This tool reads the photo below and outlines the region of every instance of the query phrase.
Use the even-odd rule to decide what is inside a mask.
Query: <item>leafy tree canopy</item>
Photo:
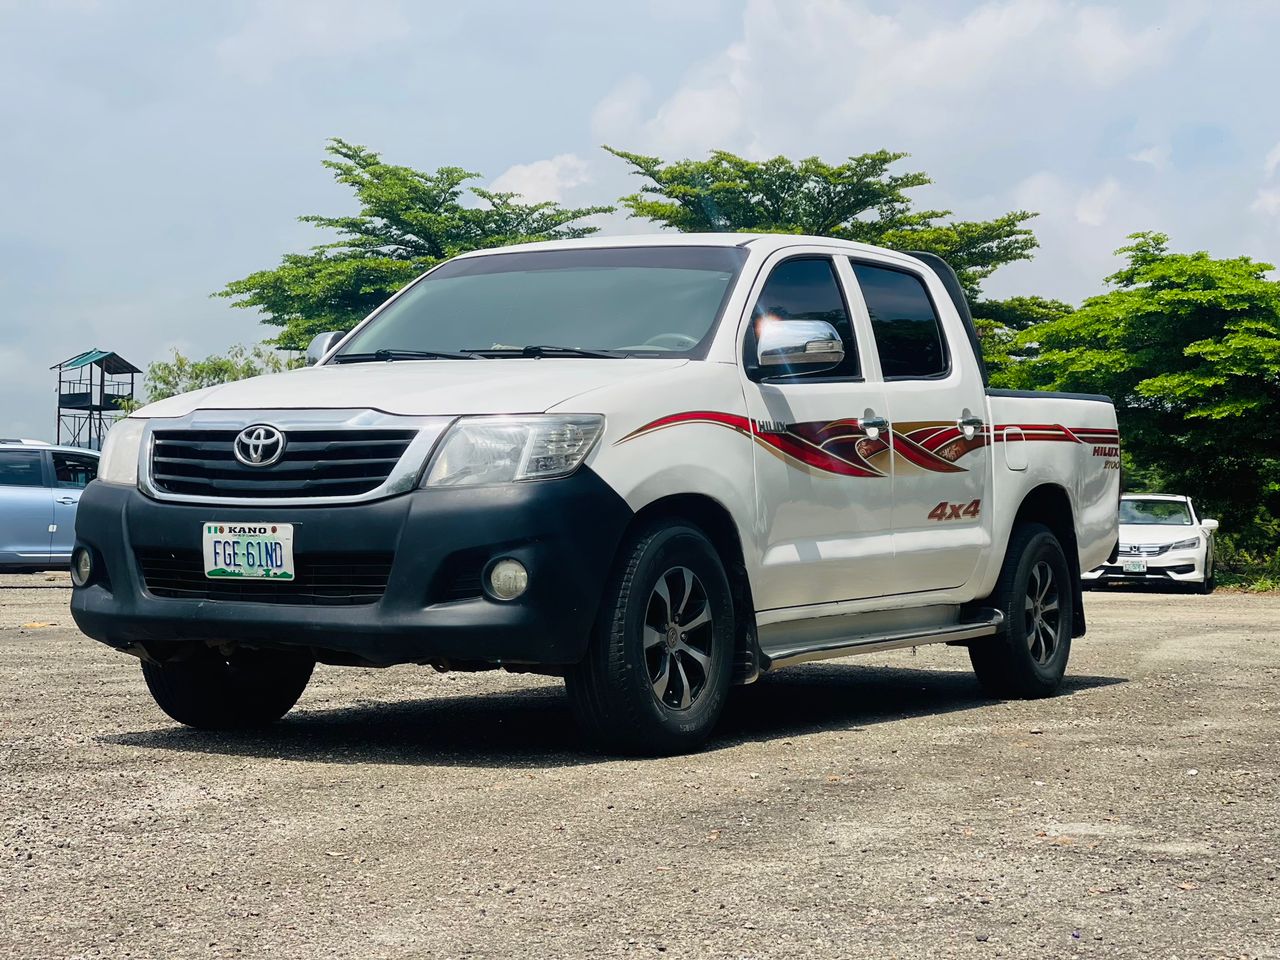
[[[976,301],[971,305],[975,323],[981,342],[984,358],[993,386],[1018,389],[1033,389],[1036,385],[1027,377],[1028,367],[1020,362],[1034,356],[1036,352],[1035,344],[1020,343],[1018,334],[1039,324],[1064,317],[1072,312],[1073,307],[1060,301],[1034,296],[1019,296],[1001,300],[988,300]]]
[[[145,376],[146,402],[151,403],[183,393],[207,387],[269,373],[276,373],[303,365],[303,357],[289,357],[268,344],[258,344],[250,348],[240,345],[233,346],[225,355],[211,355],[201,360],[190,359],[175,349],[171,360],[154,362],[149,365]]]
[[[923,172],[894,173],[889,169],[908,154],[880,151],[851,157],[843,164],[831,165],[815,157],[794,161],[782,156],[754,162],[725,151],[713,151],[708,159],[668,161],[605,146],[608,151],[627,162],[646,182],[639,192],[620,199],[634,217],[646,218],[684,232],[770,232],[828,236],[902,249],[923,250],[941,255],[955,268],[971,298],[977,296],[981,281],[1003,264],[1029,258],[1038,241],[1024,223],[1035,215],[1024,211],[1010,212],[987,222],[942,222],[950,211],[914,209],[906,191],[932,182]]]
[[[430,173],[384,163],[376,152],[335,138],[325,148],[331,159],[324,161],[338,182],[352,188],[361,209],[354,217],[303,216],[301,220],[335,232],[338,238],[304,253],[287,254],[277,268],[259,271],[229,284],[216,295],[231,298],[235,306],[262,310],[264,322],[283,328],[276,342],[282,347],[301,350],[318,332],[349,329],[397,289],[438,262],[469,250],[533,241],[586,236],[597,229],[579,222],[585,217],[613,209],[604,206],[570,209],[553,202],[524,203],[514,194],[464,186],[481,175],[455,167],[442,167]]]
[[[1109,279],[1112,291],[1087,300],[1079,310],[1022,331],[1015,346],[1036,353],[1019,366],[1018,376],[1043,387],[1109,394],[1120,413],[1124,443],[1139,470],[1156,468],[1172,492],[1185,492],[1201,500],[1240,526],[1263,530],[1258,518],[1280,515],[1280,285],[1264,276],[1273,267],[1248,258],[1216,259],[1203,252],[1171,253],[1163,233],[1138,233],[1119,252],[1127,264]]]

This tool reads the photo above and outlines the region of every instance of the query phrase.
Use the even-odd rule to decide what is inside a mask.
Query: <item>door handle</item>
[[[983,428],[985,425],[983,418],[971,415],[963,417],[957,421],[957,425],[961,430],[966,439],[973,439]]]
[[[890,426],[889,422],[886,418],[879,416],[861,418],[859,424],[862,429],[870,439],[877,439],[882,431],[888,431]]]
[[[61,505],[72,505],[78,503],[78,498],[66,497],[61,497],[56,500],[57,503]]]

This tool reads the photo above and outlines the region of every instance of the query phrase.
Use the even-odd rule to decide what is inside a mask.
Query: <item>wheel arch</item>
[[[657,498],[637,511],[628,526],[627,534],[642,525],[658,521],[683,521],[697,527],[708,536],[720,557],[729,580],[734,602],[735,644],[731,682],[741,684],[753,682],[759,676],[761,658],[758,643],[753,602],[741,535],[729,509],[717,499],[703,493],[680,493]]]
[[[1071,575],[1074,600],[1073,626],[1072,637],[1084,636],[1086,626],[1083,605],[1083,593],[1075,517],[1071,499],[1065,488],[1055,483],[1044,483],[1030,490],[1024,497],[1015,515],[1011,531],[1020,525],[1030,523],[1040,523],[1051,530],[1062,546]]]

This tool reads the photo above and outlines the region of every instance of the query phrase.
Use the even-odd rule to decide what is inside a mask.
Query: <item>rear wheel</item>
[[[679,522],[663,522],[640,529],[625,543],[607,591],[586,658],[566,673],[566,687],[575,717],[594,742],[607,750],[627,753],[670,754],[695,749],[710,734],[722,711],[729,686],[734,631],[732,598],[727,576],[715,548],[699,529]]]
[[[992,639],[973,641],[968,652],[976,674],[985,691],[996,697],[1034,698],[1051,695],[1061,684],[1070,652],[1075,597],[1069,566],[1060,543],[1048,528],[1039,524],[1024,524],[1014,529],[997,587],[991,598],[1005,617],[1002,632]]]
[[[314,667],[314,660],[298,655],[274,651],[240,650],[227,657],[207,648],[187,658],[160,663],[142,662],[142,673],[156,704],[171,718],[186,725],[201,729],[232,729],[264,726],[278,720],[292,708],[306,687]]]

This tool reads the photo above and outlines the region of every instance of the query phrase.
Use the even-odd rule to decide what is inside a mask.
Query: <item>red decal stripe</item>
[[[889,448],[884,438],[867,438],[857,418],[790,424],[784,432],[761,431],[749,418],[719,411],[699,410],[669,415],[647,423],[615,442],[620,443],[666,427],[698,422],[724,427],[751,436],[754,441],[813,469],[841,476],[862,477],[883,477],[888,474],[872,466],[866,459]],[[1120,431],[1112,428],[1068,428],[1060,424],[999,424],[985,427],[969,439],[958,426],[947,424],[927,424],[903,433],[893,432],[893,452],[912,464],[937,473],[968,472],[954,461],[983,446],[1006,440],[1005,430],[1017,429],[1026,441],[1084,444],[1118,444]]]

